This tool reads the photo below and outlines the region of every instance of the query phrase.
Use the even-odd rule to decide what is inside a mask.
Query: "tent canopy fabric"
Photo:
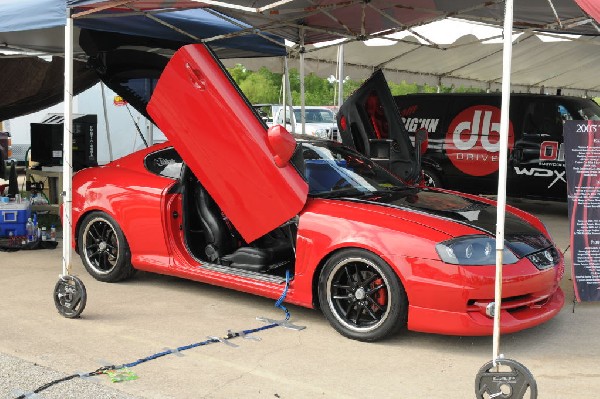
[[[502,28],[449,19],[429,24],[415,29],[415,35],[409,35],[395,41],[374,40],[365,42],[354,42],[345,44],[346,73],[355,79],[365,78],[375,69],[382,68],[391,81],[405,81],[423,84],[435,85],[477,87],[493,91],[500,90],[502,75]],[[527,31],[514,34],[511,78],[512,90],[518,92],[539,92],[554,93],[560,88],[563,94],[586,96],[600,96],[600,64],[597,59],[600,48],[600,36],[577,36]],[[335,75],[337,54],[337,47],[310,47],[305,56],[308,70],[323,76]],[[446,38],[439,36],[452,36],[451,32],[465,32],[448,43],[439,43]],[[244,60],[243,64],[253,70],[251,63]],[[437,37],[430,34],[437,32]]]
[[[37,57],[28,58],[10,58],[0,59],[0,70],[2,70],[2,79],[0,79],[0,91],[2,95],[0,99],[0,120],[6,120],[43,109],[63,101],[64,83],[64,58],[54,56],[50,62]],[[84,62],[74,62],[74,72],[77,78],[74,82],[74,94],[78,94],[96,84],[99,80],[95,72],[87,68]]]
[[[250,27],[237,21],[221,17],[210,11],[199,9],[192,9],[178,12],[166,13],[156,17],[122,13],[119,18],[104,18],[99,14],[75,20],[75,39],[77,39],[80,27],[90,29],[175,41],[187,44],[220,35],[230,35]],[[2,0],[0,4],[0,48],[37,51],[49,54],[62,54],[64,50],[64,30],[67,14],[66,0]],[[250,34],[218,40],[210,44],[222,59],[224,54],[219,54],[219,49],[228,49],[227,56],[255,57],[285,55],[285,49],[283,39],[270,36]],[[75,55],[82,53],[75,42]]]
[[[502,26],[505,0],[492,0],[484,2],[471,0],[299,0],[290,1],[256,0],[251,2],[243,0],[213,1],[172,0],[167,2],[158,0],[131,0],[127,1],[109,0],[69,0],[69,6],[73,8],[74,16],[88,16],[96,12],[116,14],[127,12],[144,12],[171,9],[209,7],[243,22],[262,32],[268,32],[300,44],[302,36],[306,44],[341,38],[352,41],[360,41],[371,37],[406,29],[449,17],[456,17],[468,20],[484,22]],[[514,28],[521,29],[556,30],[580,34],[598,34],[596,28],[588,23],[590,18],[582,11],[574,0],[529,0],[515,3],[514,18]],[[246,33],[253,33],[252,28]]]
[[[177,10],[189,8],[209,7],[220,16],[228,16],[244,22],[248,27],[226,36],[241,36],[262,32],[285,38],[297,44],[290,52],[297,60],[303,50],[307,69],[323,76],[335,75],[336,46],[316,48],[309,45],[327,40],[346,44],[345,53],[346,70],[355,78],[365,78],[375,69],[382,68],[391,80],[405,80],[421,83],[479,87],[492,90],[500,89],[502,48],[500,39],[505,4],[504,0],[482,2],[469,0],[374,0],[367,2],[360,0],[298,0],[290,1],[258,0],[251,2],[240,0],[217,1],[205,0],[192,1],[174,0],[167,2],[156,0],[69,0],[77,22],[100,17],[110,19],[125,13],[152,14],[166,19],[165,7]],[[594,20],[581,9],[577,2],[591,4],[586,10],[594,10],[595,2],[583,0],[529,0],[515,3],[514,18],[514,29],[522,33],[516,41],[512,82],[516,91],[540,91],[542,86],[549,91],[561,88],[565,94],[596,95],[600,90],[600,76],[593,60],[599,44],[597,37],[600,31]],[[465,34],[448,45],[440,45],[421,33],[421,27],[444,23],[450,17],[498,28],[497,41],[489,43]],[[399,32],[412,34],[409,38],[393,39],[398,43],[386,47],[369,45],[369,39],[387,37]],[[281,68],[281,60],[242,60],[243,64],[252,69],[265,65],[277,70]],[[567,41],[549,41],[553,34],[579,34]],[[231,65],[241,60],[232,60],[226,65]],[[543,37],[535,34],[541,32],[548,34]],[[306,46],[299,46],[303,39]]]
[[[66,6],[66,1],[46,0],[3,0],[0,5],[0,32],[19,32],[38,29],[52,28],[58,26],[65,26]]]
[[[226,35],[234,33],[243,29],[205,10],[199,9],[194,9],[160,14],[151,19],[143,15],[133,15],[125,17],[103,17],[94,14],[94,18],[82,18],[75,20],[75,25],[80,28],[99,31],[113,32],[128,35],[161,39],[179,42],[185,44],[220,35]],[[246,54],[245,57],[254,57],[284,55],[286,51],[283,40],[272,36],[268,38],[255,35],[246,35],[242,36],[234,36],[230,38],[212,41],[208,44],[218,53],[220,58],[227,58],[217,49],[229,49],[231,54]],[[177,27],[177,31],[168,26]]]
[[[0,67],[3,73],[0,83],[3,95],[0,101],[0,120],[9,119],[46,108],[63,100],[64,80],[64,63],[62,57],[64,50],[64,30],[67,14],[66,0],[2,0],[0,4],[0,49],[41,52],[45,54],[59,55],[50,62],[34,57],[14,58],[0,57]],[[231,34],[247,27],[237,22],[229,21],[203,9],[194,9],[162,15],[159,22],[140,15],[130,15],[119,18],[84,18],[77,20],[78,26],[74,33],[75,44],[79,43],[79,36],[83,28],[105,33],[105,41],[112,40],[113,42],[168,54],[185,44],[199,41],[203,38]],[[283,39],[265,36],[247,35],[212,41],[211,46],[220,58],[241,57],[281,56],[286,52]],[[74,92],[78,93],[90,87],[98,81],[95,71],[85,69],[85,62],[76,62],[74,73]],[[76,45],[75,55],[82,60],[86,59],[80,47]]]

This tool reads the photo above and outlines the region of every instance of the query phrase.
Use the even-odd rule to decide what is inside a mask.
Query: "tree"
[[[265,68],[261,68],[258,72],[249,74],[239,85],[241,90],[247,97],[250,102],[254,104],[266,104],[270,103],[274,104],[279,102],[279,94],[280,86],[273,84],[273,80],[272,73]]]
[[[239,64],[229,70],[230,74],[252,104],[279,104],[283,103],[282,94],[282,74],[272,72],[263,66],[256,72],[247,70],[243,65]],[[318,77],[313,72],[305,76],[305,105],[334,105],[334,94],[337,89],[337,82],[332,82],[327,79]],[[403,81],[399,83],[388,82],[392,95],[403,95],[413,93],[434,93],[439,91],[443,93],[458,92],[485,92],[481,89],[469,87],[440,86],[439,90],[437,86],[421,85]],[[291,69],[289,75],[292,100],[294,105],[300,105],[300,77],[297,69]],[[354,80],[347,78],[344,81],[344,101],[365,81]]]

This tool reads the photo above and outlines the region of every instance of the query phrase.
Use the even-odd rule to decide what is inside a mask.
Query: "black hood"
[[[0,59],[0,71],[2,71],[2,78],[0,82],[0,121],[14,118],[44,109],[64,101],[64,57],[53,57],[50,62],[37,57],[27,57],[25,58],[12,58]],[[84,62],[73,61],[73,89],[74,95],[78,94],[96,84],[99,80],[95,73],[87,68]]]
[[[496,206],[451,193],[440,192],[425,188],[415,188],[411,190],[376,195],[357,201],[375,203],[380,205],[420,212],[446,219],[472,227],[495,237],[497,210]],[[517,256],[522,257],[552,246],[553,245],[545,235],[526,221],[507,211],[505,219],[505,239],[509,247]]]
[[[95,71],[98,77],[112,90],[122,97],[134,108],[148,119],[153,120],[146,111],[146,107],[162,72],[170,59],[170,54],[182,44],[163,40],[137,37],[106,32],[91,31],[83,29],[80,34],[80,45],[88,56],[88,66]],[[160,49],[163,54],[147,51],[150,46]]]

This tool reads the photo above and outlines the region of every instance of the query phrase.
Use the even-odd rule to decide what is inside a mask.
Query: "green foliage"
[[[243,65],[239,64],[232,68],[228,69],[234,80],[252,104],[282,104],[282,74],[269,71],[265,66],[255,72],[247,70]],[[313,72],[305,76],[305,105],[334,105],[338,82],[330,83],[327,79],[318,77]],[[438,91],[437,86],[412,84],[403,81],[399,83],[389,82],[392,95],[403,95],[413,93],[434,93]],[[290,69],[290,86],[293,105],[300,105],[300,82],[299,71],[295,69]],[[345,79],[344,84],[344,99],[348,98],[364,81]],[[440,91],[445,93],[454,92],[485,92],[478,88],[465,87],[441,86]]]
[[[277,80],[273,75],[276,75],[264,67],[258,71],[245,76],[239,84],[240,88],[252,103],[277,103],[278,101],[281,83],[276,84]]]

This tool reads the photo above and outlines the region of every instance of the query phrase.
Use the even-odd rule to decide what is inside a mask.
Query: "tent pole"
[[[103,103],[103,110],[106,130],[107,142],[108,142],[109,156],[110,161],[113,161],[113,154],[111,137],[107,109],[104,85],[103,83],[100,83],[102,97]]]
[[[65,31],[64,60],[65,73],[64,92],[64,120],[63,143],[63,214],[62,225],[63,233],[62,248],[63,254],[62,275],[69,275],[71,266],[71,244],[72,228],[71,224],[72,206],[72,141],[73,81],[73,20],[69,14],[66,21]]]
[[[300,27],[300,87],[301,109],[301,132],[303,136],[306,132],[305,131],[305,76],[304,53],[304,29]]]
[[[344,92],[343,88],[344,78],[344,44],[339,44],[338,55],[338,106],[341,107],[344,101]]]
[[[283,66],[282,87],[282,91],[281,89],[282,97],[282,102],[283,110],[282,115],[283,119],[282,122],[283,126],[286,126],[287,116],[287,91],[286,87],[287,65],[287,54],[283,59]]]
[[[291,132],[294,133],[296,132],[296,126],[295,115],[293,110],[291,90],[289,76],[289,68],[287,56],[285,58],[285,66],[284,83],[285,87],[284,94],[284,103],[286,108],[289,112],[289,119],[291,123]]]
[[[511,84],[512,37],[513,19],[513,0],[507,0],[505,4],[504,30],[503,53],[503,61],[501,107],[499,169],[497,201],[496,251],[495,305],[494,310],[493,349],[493,361],[495,367],[500,355],[500,323],[502,292],[502,275],[506,198],[506,188],[508,145],[509,123],[509,115]]]

